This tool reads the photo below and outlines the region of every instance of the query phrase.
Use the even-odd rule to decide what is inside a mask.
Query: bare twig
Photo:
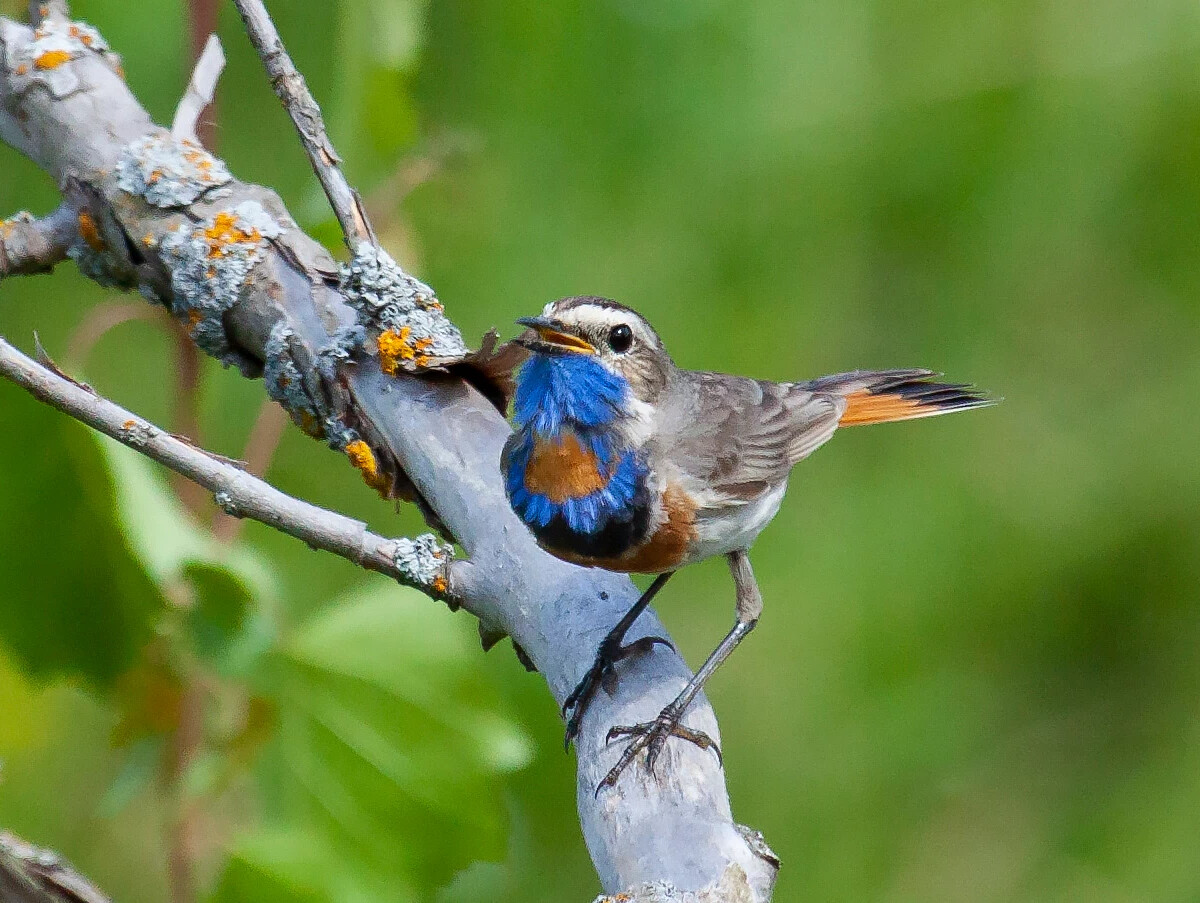
[[[13,381],[42,401],[185,476],[212,492],[219,505],[230,515],[255,519],[301,540],[313,548],[326,550],[437,597],[445,597],[451,559],[448,547],[430,540],[388,539],[368,531],[363,523],[293,498],[248,473],[160,429],[78,383],[34,361],[0,338],[0,375]]]
[[[32,845],[6,832],[0,832],[0,899],[8,903],[109,903],[108,898],[55,853]]]
[[[276,28],[261,0],[234,0],[244,22],[251,42],[261,57],[276,94],[292,119],[315,173],[320,181],[343,231],[348,246],[353,250],[360,244],[374,241],[374,236],[358,193],[351,188],[340,168],[340,160],[328,136],[320,110],[305,81],[288,55]]]
[[[179,140],[200,141],[197,130],[201,114],[212,102],[215,93],[217,82],[226,62],[221,44],[216,34],[210,34],[198,58],[187,88],[177,107],[171,129],[173,137]]]
[[[26,212],[22,212],[7,220],[0,221],[0,279],[14,275],[26,275],[47,272],[68,257],[68,249],[79,233],[76,209],[72,204],[65,202],[44,218],[36,219]]]
[[[188,21],[189,43],[193,60],[199,60],[203,53],[211,36],[217,32],[219,21],[219,0],[188,0]],[[211,115],[205,117],[201,114],[196,131],[199,141],[210,151],[217,150],[217,101],[214,95],[207,109]]]

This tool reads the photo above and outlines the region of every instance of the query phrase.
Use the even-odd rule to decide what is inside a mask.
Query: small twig
[[[219,38],[214,34],[210,34],[197,61],[187,88],[177,107],[171,129],[172,136],[178,140],[199,141],[197,130],[200,115],[212,102],[218,80],[226,61]]]
[[[286,410],[271,399],[265,399],[262,404],[245,445],[242,457],[245,462],[245,471],[259,477],[264,477],[289,421]],[[218,509],[215,514],[212,528],[215,537],[219,542],[232,543],[237,539],[244,521],[226,514]]]
[[[198,60],[205,49],[207,40],[217,32],[219,23],[219,0],[188,0],[188,21],[189,43],[193,60]],[[208,107],[209,115],[200,119],[196,131],[200,143],[211,152],[217,151],[217,101],[214,96]]]
[[[358,194],[349,184],[340,168],[341,160],[329,139],[320,109],[301,75],[288,55],[276,28],[261,0],[234,0],[244,22],[250,40],[261,58],[276,94],[292,119],[310,161],[344,233],[347,245],[352,250],[365,243],[375,243],[375,238]]]
[[[26,389],[38,399],[147,456],[209,490],[226,513],[259,521],[306,542],[311,547],[328,551],[438,598],[446,598],[452,550],[428,536],[415,539],[388,539],[368,531],[363,523],[291,497],[256,477],[164,431],[79,384],[30,359],[0,337],[0,374]],[[469,600],[454,600],[470,609]]]
[[[8,903],[109,903],[109,899],[89,881],[73,870],[71,866],[55,853],[32,845],[7,832],[0,832],[0,899]]]
[[[51,271],[54,266],[67,258],[70,245],[77,236],[79,227],[75,206],[65,201],[54,212],[38,220],[26,212],[19,213],[10,219],[0,221],[0,279],[14,275],[28,275]]]

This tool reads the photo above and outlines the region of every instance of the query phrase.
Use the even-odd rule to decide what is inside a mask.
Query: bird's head
[[[641,315],[618,302],[596,296],[575,296],[552,301],[545,306],[540,316],[518,319],[518,323],[530,330],[516,341],[535,354],[552,357],[583,356],[624,381],[634,398],[652,404],[667,385],[674,365],[655,331]]]

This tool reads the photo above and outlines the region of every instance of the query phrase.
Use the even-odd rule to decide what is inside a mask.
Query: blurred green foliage
[[[611,0],[523,4],[494,0],[272,0],[271,9],[393,251],[437,290],[468,335],[506,324],[564,293],[609,293],[649,315],[681,364],[785,379],[860,367],[932,366],[1007,396],[994,411],[845,434],[797,470],[788,503],[754,550],[767,607],[760,629],[713,684],[736,817],[762,830],[783,859],[778,901],[1188,901],[1200,894],[1194,839],[1200,834],[1200,478],[1196,400],[1200,395],[1200,9],[1185,0],[914,3],[909,0]],[[253,524],[225,542],[185,511],[155,469],[0,384],[0,824],[65,853],[122,903],[164,899],[172,849],[191,857],[201,900],[586,900],[598,890],[575,821],[573,770],[550,697],[506,652],[479,653],[470,620]],[[273,185],[312,231],[336,247],[337,230],[232,10],[221,6],[228,65],[217,104],[219,150],[240,177]],[[168,121],[189,68],[180,3],[80,0],[73,7],[124,54],[130,83],[159,121]],[[158,322],[134,321],[107,332],[73,368],[138,413],[169,425],[176,406],[174,343]],[[60,361],[90,311],[131,300],[109,295],[67,268],[0,286],[0,333],[29,348],[34,329]],[[268,474],[282,488],[400,535],[420,528],[415,512],[382,505],[344,462],[288,427]],[[729,624],[731,587],[719,561],[685,571],[658,605],[682,650],[697,663]],[[239,457],[260,410],[262,388],[210,364],[202,374],[200,440],[214,451]],[[0,211],[51,209],[55,188],[27,161],[0,147]]]

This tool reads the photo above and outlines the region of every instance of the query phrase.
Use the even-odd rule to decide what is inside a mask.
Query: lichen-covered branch
[[[257,520],[301,540],[316,549],[325,550],[439,598],[454,602],[447,594],[454,549],[429,534],[413,539],[388,539],[368,531],[363,523],[291,497],[227,460],[212,455],[150,423],[58,372],[53,366],[33,361],[0,337],[0,376],[11,380],[42,401],[186,477],[210,491],[221,508],[230,515]]]
[[[497,461],[510,428],[496,406],[502,402],[504,354],[465,352],[465,344],[432,292],[366,239],[365,225],[343,224],[358,238],[353,261],[342,266],[299,229],[273,191],[241,182],[203,148],[155,126],[122,80],[119,62],[93,28],[51,17],[36,29],[0,18],[0,138],[32,158],[59,185],[75,186],[69,199],[92,228],[71,243],[71,254],[83,272],[102,283],[139,292],[177,317],[201,348],[249,376],[263,376],[268,394],[282,404],[300,427],[347,456],[385,496],[409,498],[468,554],[451,569],[448,592],[475,613],[488,640],[509,633],[535,664],[560,703],[589,668],[597,643],[637,597],[637,588],[624,576],[570,566],[541,552],[507,504]],[[658,881],[687,892],[710,888],[732,875],[755,903],[769,900],[778,863],[732,816],[722,771],[713,757],[687,744],[669,744],[652,777],[642,769],[629,769],[615,787],[595,796],[595,788],[621,752],[604,741],[609,725],[646,722],[677,694],[690,675],[675,651],[659,648],[622,666],[619,693],[600,694],[587,713],[577,743],[577,803],[583,832],[604,888],[611,892]],[[689,710],[689,724],[720,739],[712,709],[701,695]],[[666,632],[650,611],[632,629],[630,639]],[[324,135],[314,103],[314,136]]]
[[[0,899],[6,903],[110,903],[108,898],[55,853],[32,845],[7,832],[0,832]]]

